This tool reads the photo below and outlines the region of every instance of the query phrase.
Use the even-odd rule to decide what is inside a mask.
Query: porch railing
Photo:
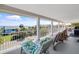
[[[17,34],[2,35],[2,36],[0,36],[0,52],[3,51],[13,47],[21,45],[22,42],[27,39],[28,40],[29,39],[29,40],[33,40],[37,36],[33,35],[33,36],[25,36],[24,33],[23,34],[22,33],[21,34],[17,33]],[[8,36],[12,36],[12,37],[8,37]],[[25,38],[27,38],[25,39]],[[6,40],[6,39],[8,39]],[[22,31],[23,32],[23,31]]]
[[[22,40],[17,39],[17,41],[14,36],[14,40],[6,41],[5,40],[6,38],[2,40],[5,41],[1,44],[0,45],[0,51],[2,51],[13,47],[21,45],[21,44],[24,40],[29,39],[33,40],[34,39],[37,37],[33,35],[33,36],[24,37],[27,38]]]

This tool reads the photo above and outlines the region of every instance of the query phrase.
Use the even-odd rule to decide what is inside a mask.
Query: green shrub
[[[29,36],[32,36],[34,34],[31,32],[27,32],[28,37]]]
[[[21,38],[25,38],[26,36],[26,32],[20,32],[19,35]]]
[[[18,40],[22,39],[22,40],[27,36],[26,33],[27,32],[20,32],[17,34],[13,35],[12,40],[15,40],[20,39]]]
[[[0,44],[3,44],[4,43],[4,39],[0,36]]]
[[[41,28],[40,30],[41,36],[45,36],[46,35],[48,31],[47,32],[47,28]]]

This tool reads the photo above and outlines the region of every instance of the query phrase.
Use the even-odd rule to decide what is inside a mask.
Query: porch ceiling
[[[18,15],[23,16],[25,16],[36,17],[34,18],[38,17],[46,19],[55,21],[59,22],[63,22],[61,21],[47,16],[42,15],[32,12],[26,11],[28,10],[21,9],[14,7],[6,5],[0,4],[0,12],[6,12]]]
[[[8,6],[14,7],[19,9],[31,12],[33,12],[33,13],[45,16],[56,19],[62,21],[67,22],[65,23],[75,22],[79,22],[79,5],[77,4],[9,4]]]

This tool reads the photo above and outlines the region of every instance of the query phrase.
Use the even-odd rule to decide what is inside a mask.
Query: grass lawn
[[[12,35],[5,35],[7,36],[2,36],[2,39],[4,39],[4,41],[11,41]]]

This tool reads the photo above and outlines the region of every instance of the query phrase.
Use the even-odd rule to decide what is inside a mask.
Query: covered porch
[[[74,37],[69,34],[73,34],[73,28],[71,32],[69,30],[68,32],[68,27],[66,26],[71,24],[67,23],[66,23],[62,21],[54,19],[54,18],[44,16],[34,13],[23,10],[18,8],[12,7],[8,5],[0,5],[0,12],[10,13],[13,14],[22,16],[34,18],[36,21],[35,22],[35,26],[33,27],[32,28],[30,31],[31,33],[31,31],[33,28],[37,30],[36,31],[35,34],[25,37],[24,37],[22,41],[16,40],[4,42],[4,43],[0,45],[0,53],[9,54],[21,54],[21,48],[23,43],[29,41],[26,39],[29,39],[33,42],[38,44],[39,42],[45,39],[49,39],[47,38],[51,39],[46,42],[50,42],[49,41],[51,42],[50,46],[49,44],[46,45],[49,45],[48,49],[44,52],[51,54],[66,54],[67,53],[68,54],[79,53],[78,50],[79,52],[79,46],[78,45],[79,43],[75,42],[78,40],[78,37]],[[67,30],[67,34],[68,36],[67,40],[66,40],[62,43],[58,44],[55,48],[57,49],[55,51],[53,48],[53,42],[55,39],[58,33],[60,33],[64,31],[65,30]],[[46,31],[49,31],[42,36],[42,32],[40,31],[41,29],[39,28],[41,28],[45,25],[47,25],[43,28],[49,29]],[[42,19],[46,20],[50,23],[48,25],[46,24],[42,25],[42,20],[41,22]],[[54,22],[56,22],[55,24],[54,26]],[[21,27],[23,27],[22,25]],[[12,33],[11,35],[13,35]],[[44,30],[43,31],[44,33]]]

